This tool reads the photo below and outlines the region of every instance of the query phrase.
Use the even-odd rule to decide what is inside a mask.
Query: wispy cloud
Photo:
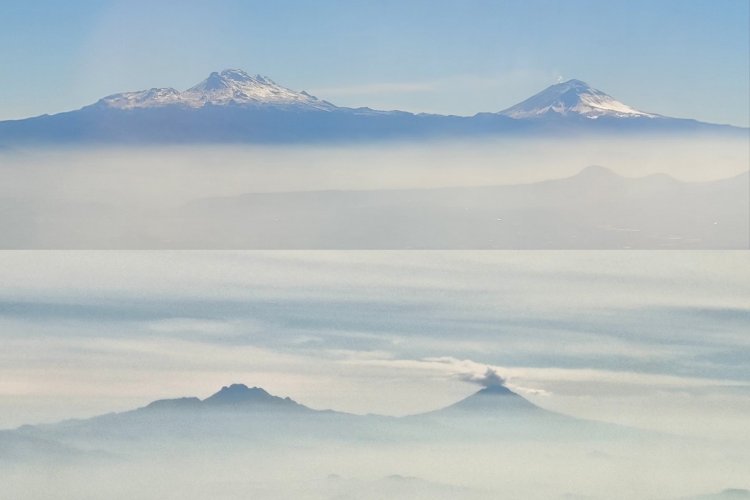
[[[331,407],[348,411],[402,414],[432,409],[466,395],[474,385],[502,384],[532,398],[542,396],[549,407],[563,412],[573,400],[579,413],[596,416],[601,399],[628,400],[611,413],[636,412],[636,398],[658,405],[664,394],[699,405],[706,392],[724,392],[737,405],[750,378],[745,367],[748,276],[742,253],[678,253],[434,252],[430,253],[336,252],[111,252],[67,253],[5,252],[0,263],[0,323],[2,379],[0,409],[18,407],[23,387],[58,398],[102,398],[100,411],[112,410],[111,397],[137,398],[143,381],[160,381],[143,392],[140,404],[158,396],[207,394],[217,386],[239,381],[261,386],[318,407]],[[97,393],[96,380],[107,380],[106,394]]]
[[[480,91],[496,91],[498,100],[508,99],[507,105],[513,104],[512,100],[528,94],[530,89],[554,83],[560,79],[559,75],[554,72],[542,72],[523,69],[516,69],[501,73],[479,74],[460,74],[425,80],[355,83],[348,85],[328,87],[314,87],[311,91],[318,96],[327,99],[334,100],[338,98],[368,96],[387,96],[425,94],[452,94],[457,95]],[[496,104],[492,102],[488,106]]]
[[[415,93],[432,92],[438,89],[438,85],[434,82],[385,82],[378,83],[333,87],[316,88],[313,92],[317,95],[322,96],[362,96],[378,94],[396,94]]]
[[[502,387],[506,385],[506,379],[499,374],[497,369],[487,367],[486,371],[482,374],[478,376],[475,374],[466,374],[461,377],[462,380],[479,385],[483,387]]]

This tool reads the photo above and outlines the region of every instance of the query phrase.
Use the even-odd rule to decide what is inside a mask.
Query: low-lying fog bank
[[[746,180],[735,177],[747,171],[748,159],[747,141],[710,138],[686,140],[666,137],[645,139],[547,141],[535,140],[369,145],[341,147],[209,147],[0,151],[0,248],[631,248],[747,248],[748,189]],[[604,169],[579,173],[591,165],[601,165],[616,175],[606,175]],[[538,183],[577,175],[576,182]]]
[[[684,181],[711,181],[733,176],[746,170],[749,162],[748,139],[736,139],[694,136],[682,139],[674,136],[652,136],[641,138],[604,139],[572,137],[568,139],[506,139],[475,141],[392,142],[334,146],[210,146],[55,149],[20,149],[0,150],[0,192],[4,198],[10,196],[95,202],[125,201],[135,203],[178,205],[195,198],[238,195],[248,193],[339,190],[415,189],[528,183],[574,175],[588,165],[602,165],[623,176],[635,177],[663,173]]]
[[[531,430],[516,438],[510,431],[503,437],[503,427],[508,425],[502,415],[486,420],[490,437],[480,441],[463,437],[450,428],[402,429],[398,440],[388,433],[388,427],[376,421],[353,434],[347,423],[338,422],[338,432],[324,422],[311,423],[269,416],[250,416],[235,422],[222,415],[193,415],[194,426],[182,419],[149,419],[134,427],[115,421],[69,436],[76,423],[63,424],[57,434],[81,447],[74,452],[37,442],[33,453],[12,457],[0,453],[0,477],[4,493],[16,500],[39,500],[52,497],[61,500],[101,499],[186,500],[211,498],[231,500],[248,498],[361,499],[440,499],[489,500],[495,498],[562,499],[572,498],[638,500],[646,498],[670,500],[734,489],[734,498],[745,498],[750,455],[741,443],[723,443],[655,435],[621,437],[555,437],[557,431],[551,428],[536,438]],[[508,426],[518,432],[518,424]]]

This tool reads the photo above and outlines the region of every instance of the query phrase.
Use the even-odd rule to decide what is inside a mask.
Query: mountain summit
[[[486,416],[515,416],[520,414],[529,415],[547,412],[503,385],[491,385],[482,389],[462,400],[435,412],[442,415],[455,414]]]
[[[502,111],[499,114],[516,119],[539,118],[557,115],[564,116],[572,116],[579,115],[591,119],[596,119],[602,117],[629,118],[656,118],[660,115],[643,112],[633,108],[619,101],[607,94],[590,86],[582,81],[573,79],[566,82],[553,85],[518,104]]]
[[[251,405],[272,406],[282,408],[303,408],[303,406],[297,403],[288,397],[284,398],[273,396],[263,389],[258,387],[254,387],[250,388],[243,384],[233,384],[229,386],[225,386],[219,391],[203,401],[203,405],[214,406],[236,406]]]
[[[228,69],[223,71],[212,73],[203,81],[183,92],[170,88],[155,88],[148,90],[115,94],[101,99],[96,106],[125,110],[176,106],[188,108],[200,108],[208,106],[269,106],[287,108],[328,111],[336,108],[334,105],[303,92],[297,92],[277,84],[268,77],[258,75],[252,76],[240,69]]]

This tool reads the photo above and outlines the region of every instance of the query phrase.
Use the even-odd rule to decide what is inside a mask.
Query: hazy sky
[[[749,3],[744,0],[572,0],[568,1],[546,0],[384,0],[256,1],[246,0],[186,1],[104,0],[38,1],[4,0],[0,8],[0,120],[74,109],[116,92],[169,85],[183,90],[206,77],[209,72],[233,66],[267,75],[296,90],[308,90],[337,104],[461,114],[500,110],[561,79],[579,78],[635,107],[662,114],[748,126],[748,41]]]
[[[192,395],[204,397],[232,382],[256,385],[315,407],[399,415],[443,407],[479,389],[461,380],[495,366],[513,388],[543,406],[579,416],[672,431],[750,439],[745,419],[750,407],[749,339],[750,269],[747,252],[612,252],[1,252],[0,269],[0,428],[137,407],[159,398]]]

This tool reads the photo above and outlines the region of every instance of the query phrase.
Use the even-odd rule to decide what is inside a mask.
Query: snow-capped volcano
[[[229,69],[218,73],[211,73],[207,79],[185,91],[181,92],[173,88],[155,88],[148,90],[115,94],[101,99],[96,105],[123,110],[175,106],[191,108],[201,108],[207,106],[223,106],[227,105],[256,107],[261,106],[328,111],[336,109],[335,105],[319,99],[305,92],[297,92],[279,85],[269,78],[259,75],[252,76],[242,70]]]
[[[574,79],[566,82],[553,85],[524,101],[500,112],[499,114],[517,119],[538,118],[557,115],[564,116],[573,116],[578,115],[592,119],[603,117],[630,118],[655,118],[659,115],[644,112],[631,107],[615,99],[602,91],[593,88],[584,82]]]

